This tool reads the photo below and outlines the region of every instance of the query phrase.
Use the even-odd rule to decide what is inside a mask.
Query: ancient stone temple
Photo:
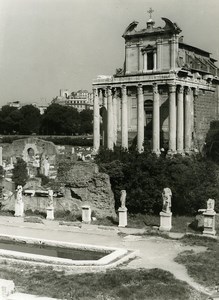
[[[216,60],[212,58],[209,52],[190,45],[183,42],[183,38],[180,34],[181,30],[178,25],[163,17],[164,27],[156,27],[150,16],[145,29],[137,30],[138,22],[133,22],[128,26],[123,35],[125,42],[125,60],[124,67],[116,70],[116,74],[112,76],[99,76],[93,81],[94,103],[94,150],[99,150],[101,133],[103,143],[106,148],[111,149],[119,142],[123,148],[128,148],[128,141],[131,136],[137,136],[137,148],[139,152],[143,151],[143,144],[146,139],[151,145],[152,151],[159,154],[161,148],[165,148],[171,153],[180,153],[189,152],[195,148],[200,150],[210,126],[210,122],[218,118],[218,69],[215,64]],[[102,122],[102,134],[100,130],[100,118]]]

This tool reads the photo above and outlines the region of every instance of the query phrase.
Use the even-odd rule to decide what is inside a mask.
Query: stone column
[[[188,152],[191,150],[192,133],[191,128],[191,91],[190,87],[187,87],[185,93],[185,151]]]
[[[107,110],[107,89],[104,89],[104,92],[102,93],[103,105]]]
[[[122,106],[121,121],[121,125],[122,143],[122,148],[127,149],[128,149],[128,115],[127,98],[127,92],[126,87],[124,84],[122,87]]]
[[[173,84],[169,86],[169,152],[173,154],[176,153],[176,86],[177,85]]]
[[[177,152],[181,154],[183,153],[184,145],[184,103],[183,99],[184,95],[184,88],[183,86],[179,86],[178,92],[177,95]]]
[[[198,86],[194,89],[193,100],[193,111],[192,126],[193,142],[193,147],[198,148],[197,141],[197,139],[195,130],[197,127],[197,123],[196,125],[197,121],[196,116],[197,111],[196,111],[198,99],[199,92],[199,88]]]
[[[130,55],[131,47],[126,44],[125,49],[125,73],[128,74],[130,73],[130,69],[129,71],[130,65],[129,63],[130,59]]]
[[[157,63],[156,65],[158,70],[161,70],[162,68],[162,40],[158,40],[157,43]]]
[[[138,100],[137,107],[137,149],[140,153],[144,151],[143,142],[144,144],[144,103],[143,90],[142,85],[139,85],[137,89]]]
[[[93,127],[93,144],[94,152],[98,152],[100,145],[100,121],[99,108],[99,104],[98,89],[96,88],[94,89],[93,90],[93,97],[94,101],[93,106],[94,104],[93,110],[94,108]]]
[[[114,91],[113,96],[112,102],[113,100],[113,115],[114,131],[114,143],[116,146],[117,140],[117,90],[115,87]]]
[[[107,146],[107,97],[106,92],[107,94],[105,87],[102,91],[102,89],[100,89],[99,98],[101,99],[102,105],[101,113],[102,119],[102,145],[105,149]]]
[[[2,160],[2,149],[4,148],[0,147],[0,166],[2,166],[3,165]]]
[[[111,150],[113,150],[114,141],[114,137],[113,116],[113,109],[112,96],[112,92],[111,87],[108,87],[107,90],[107,108],[108,106],[107,113],[107,148]]]
[[[197,90],[199,89],[195,89],[191,91],[191,133],[193,137],[194,129],[194,112],[195,108],[194,106],[195,100],[197,103],[198,95]]]
[[[157,53],[155,52],[153,52],[153,70],[156,70],[157,68]]]
[[[153,87],[153,126],[153,134],[152,132],[153,146],[152,151],[157,154],[160,154],[160,102],[158,90],[157,84],[154,84]]]
[[[143,52],[143,72],[146,72],[147,70],[147,52]]]
[[[140,58],[141,54],[140,50],[140,46],[138,43],[138,49],[137,47],[138,51],[138,72],[142,71],[140,69]]]
[[[175,42],[176,44],[175,37],[173,37],[170,41],[170,50],[171,56],[170,54],[171,58],[171,69],[173,70],[175,69],[176,57],[176,49]]]

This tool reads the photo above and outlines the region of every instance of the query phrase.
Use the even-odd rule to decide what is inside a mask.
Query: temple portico
[[[99,83],[94,89],[94,145],[95,151],[98,151],[100,144],[100,116],[98,113],[103,106],[107,103],[107,144],[104,146],[112,151],[117,142],[117,133],[121,127],[121,147],[128,150],[128,138],[129,132],[136,132],[137,142],[136,148],[139,152],[143,152],[143,145],[145,140],[144,133],[146,118],[145,114],[144,103],[149,97],[153,102],[152,115],[152,151],[158,155],[162,147],[161,142],[161,133],[166,131],[166,137],[168,144],[168,150],[171,154],[189,152],[193,149],[193,109],[192,111],[194,97],[198,98],[198,91],[207,90],[213,90],[209,85],[199,84],[192,82],[186,85],[180,81],[171,79],[164,82],[160,81],[143,82],[119,84],[103,85]],[[128,103],[133,100],[132,93],[130,97],[130,90],[136,95],[137,103],[137,110],[133,109]],[[160,116],[162,112],[161,106],[164,105],[168,108],[167,118],[161,122]],[[137,123],[135,128],[131,124],[133,117],[137,119]],[[104,94],[106,97],[101,96]],[[120,109],[118,112],[118,106]]]
[[[114,76],[100,75],[93,82],[94,104],[94,151],[98,152],[100,145],[100,140],[102,135],[102,145],[112,151],[116,144],[127,150],[133,140],[139,153],[144,151],[144,143],[147,142],[153,152],[159,155],[163,147],[170,154],[189,153],[196,148],[201,149],[210,126],[210,122],[218,119],[219,100],[217,91],[219,82],[218,76],[218,68],[214,65],[215,61],[208,52],[184,43],[179,34],[181,30],[178,25],[165,18],[162,18],[165,23],[165,27],[154,27],[155,22],[150,18],[144,29],[137,31],[138,22],[134,21],[128,26],[123,35],[125,42],[125,61],[123,69],[117,69]]]

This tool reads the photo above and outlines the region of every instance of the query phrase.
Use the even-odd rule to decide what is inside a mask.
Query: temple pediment
[[[178,33],[177,34],[181,32],[182,31],[176,23],[174,23],[168,19],[163,17],[162,18],[162,19],[165,23],[165,25],[163,29],[166,30],[170,30],[174,33]]]
[[[155,22],[151,19],[147,22],[147,28],[145,28],[141,30],[136,30],[138,23],[137,21],[133,21],[133,22],[129,24],[124,33],[124,34],[121,36],[125,38],[128,37],[133,36],[146,35],[150,34],[151,35],[161,33],[159,34],[167,33],[178,34],[182,31],[179,26],[175,23],[169,20],[168,18],[162,17],[162,19],[165,23],[165,26],[163,27],[154,27]]]

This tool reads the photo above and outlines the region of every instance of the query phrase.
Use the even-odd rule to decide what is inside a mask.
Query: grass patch
[[[28,217],[34,217],[32,218],[36,217],[40,219],[40,218],[42,219],[46,219],[46,213],[42,212],[38,211],[40,210],[35,210],[33,211],[29,209],[25,211],[25,216]]]
[[[30,217],[26,217],[24,218],[24,222],[35,223],[37,223],[44,224],[42,218],[35,216],[28,216]]]
[[[0,277],[2,278],[14,280],[16,286],[22,287],[22,292],[30,293],[44,296],[70,300],[75,299],[81,299],[85,300],[92,299],[133,299],[169,300],[173,299],[175,300],[194,299],[197,292],[193,290],[184,282],[175,279],[173,275],[166,271],[158,269],[147,270],[143,269],[137,270],[112,270],[105,273],[90,273],[69,275],[65,275],[64,272],[55,272],[54,270],[46,268],[32,268],[24,266],[12,266],[1,264],[0,269]],[[198,299],[205,299],[204,296],[198,293]]]
[[[184,233],[188,231],[188,224],[191,224],[193,222],[194,218],[193,216],[173,216],[172,219],[172,230],[170,231],[176,232],[180,232]]]
[[[65,221],[74,222],[82,221],[81,215],[79,213],[77,214],[70,212],[72,211],[66,210],[68,211],[55,211],[54,214],[55,220]]]
[[[0,210],[0,216],[6,216],[10,217],[14,216],[15,211],[10,210],[4,211],[5,210]]]
[[[219,283],[219,241],[211,238],[189,235],[184,237],[180,240],[185,244],[193,246],[203,246],[207,247],[207,251],[199,253],[195,253],[191,251],[186,251],[179,254],[175,259],[175,261],[186,266],[187,269],[190,276],[194,278],[197,282],[207,287],[211,288],[215,288]]]

